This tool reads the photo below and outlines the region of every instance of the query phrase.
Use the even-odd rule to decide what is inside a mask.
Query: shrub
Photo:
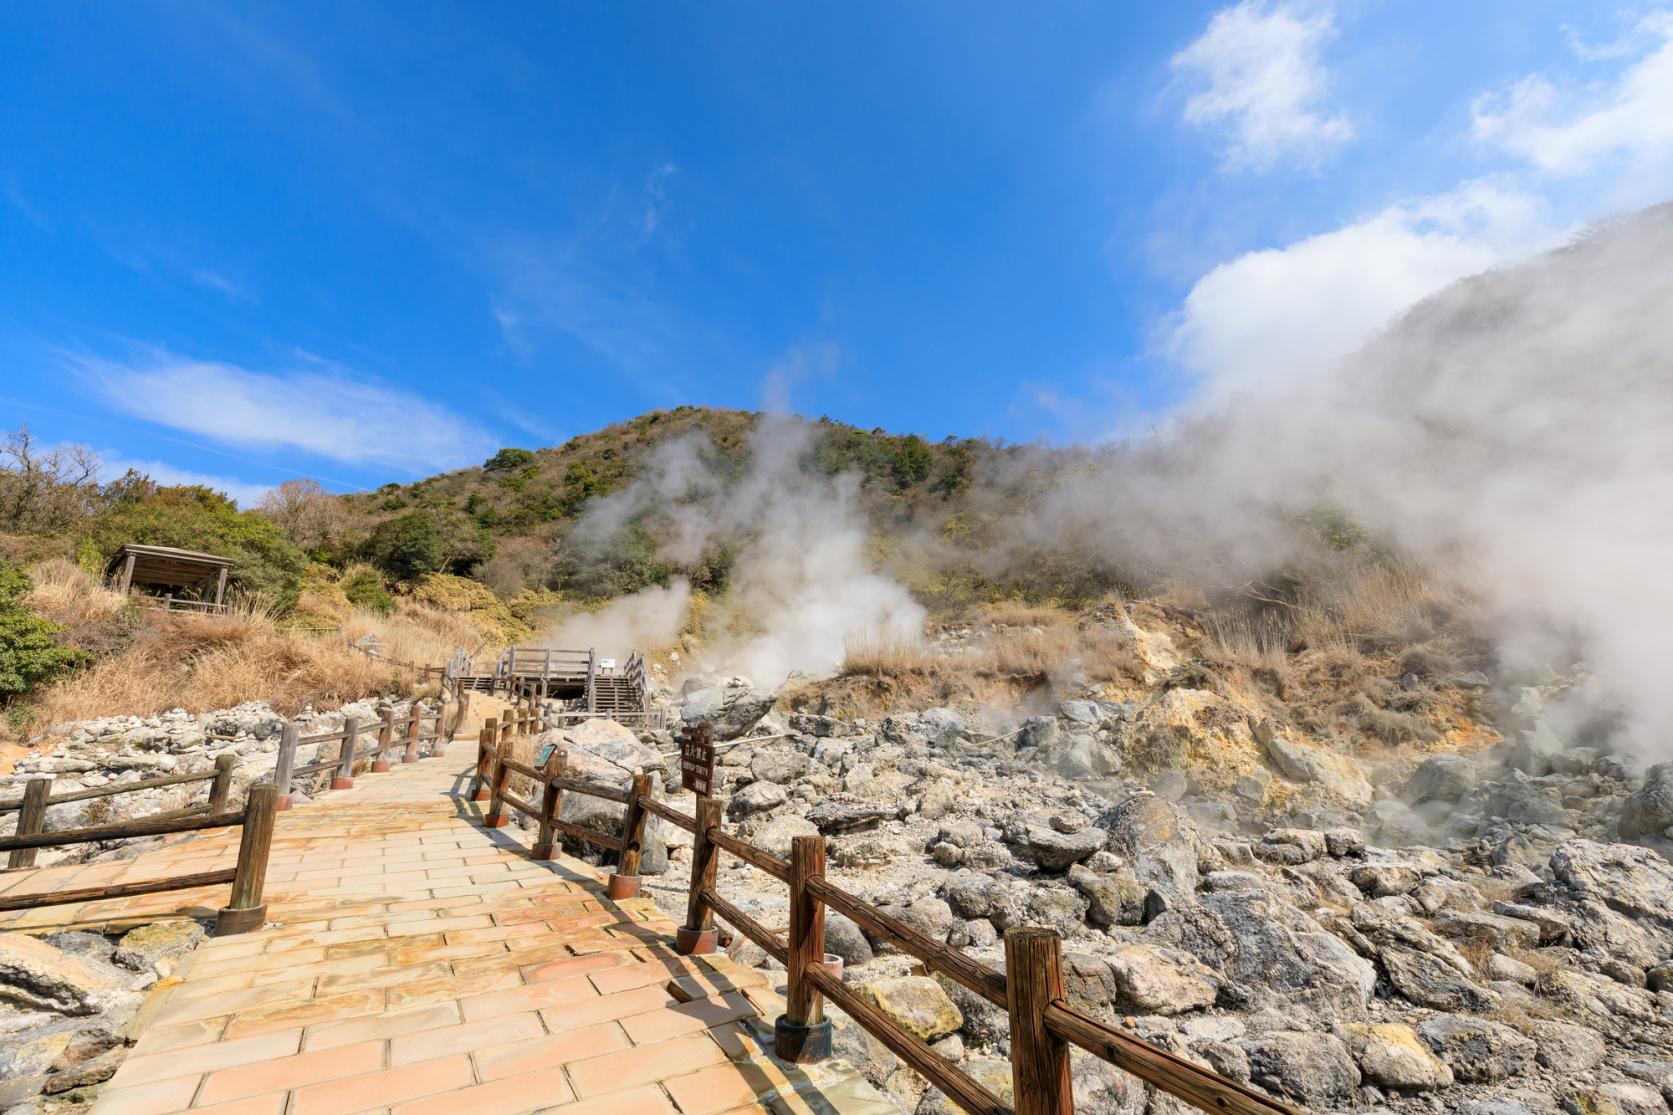
[[[378,523],[366,545],[366,557],[392,576],[404,580],[414,580],[427,574],[441,571],[445,564],[441,535],[433,518],[425,512],[415,512]]]
[[[534,462],[536,456],[534,452],[526,449],[509,447],[501,449],[483,464],[484,471],[507,471],[519,468]]]
[[[363,568],[349,576],[342,586],[348,602],[356,607],[365,609],[386,616],[393,610],[394,600],[385,589],[379,576],[374,570]]]
[[[88,660],[82,651],[60,645],[56,637],[65,628],[31,614],[25,600],[32,586],[32,581],[23,569],[7,563],[0,565],[0,702],[19,695]]]

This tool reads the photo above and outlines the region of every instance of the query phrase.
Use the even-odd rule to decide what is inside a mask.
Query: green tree
[[[522,467],[533,462],[536,456],[534,452],[526,449],[509,447],[501,449],[483,464],[484,471],[508,471]]]
[[[33,584],[23,568],[0,561],[0,701],[6,701],[86,661],[87,655],[78,650],[59,645],[55,637],[64,628],[32,614],[27,607],[25,598]]]
[[[403,580],[415,580],[424,574],[442,571],[447,564],[441,535],[433,518],[426,512],[413,512],[406,515],[382,521],[373,531],[367,543],[367,558],[394,577]]]
[[[934,454],[927,443],[916,434],[901,438],[894,456],[893,473],[898,487],[904,488],[927,479],[935,464]]]

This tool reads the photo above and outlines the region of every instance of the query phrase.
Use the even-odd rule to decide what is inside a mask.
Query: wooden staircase
[[[513,646],[503,648],[493,657],[472,657],[459,648],[449,660],[443,675],[455,690],[516,693],[567,703],[577,713],[616,717],[647,715],[647,684],[642,653],[635,651],[623,665],[599,657],[594,649],[583,651]]]

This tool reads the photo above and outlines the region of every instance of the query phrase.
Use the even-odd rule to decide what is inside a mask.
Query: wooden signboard
[[[700,797],[712,796],[716,760],[712,725],[705,722],[690,726],[684,730],[679,741],[681,778],[682,787],[695,793]]]

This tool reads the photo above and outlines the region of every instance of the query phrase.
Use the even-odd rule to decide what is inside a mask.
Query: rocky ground
[[[1673,763],[1644,771],[1593,746],[1567,746],[1540,714],[1562,691],[1556,682],[1494,695],[1507,740],[1468,755],[1391,752],[1375,765],[1273,723],[1231,720],[1218,693],[1173,687],[1133,704],[1078,699],[1019,723],[981,724],[948,707],[862,720],[791,710],[804,702],[733,679],[666,695],[679,721],[710,720],[722,741],[720,787],[737,833],[782,855],[795,834],[825,834],[833,877],[918,929],[1003,967],[1000,933],[1012,925],[1049,925],[1064,934],[1070,995],[1086,1009],[1151,1041],[1316,1110],[1463,1111],[1474,1115],[1664,1113],[1673,1094],[1673,961]],[[996,1090],[1008,1087],[1007,1032],[1001,1012],[828,913],[829,946],[881,1007]],[[611,723],[550,733],[588,775],[623,784],[632,768],[658,771],[672,797],[679,787],[668,732],[638,740]],[[838,1042],[910,1111],[941,1113],[948,1104],[877,1043],[845,1025]],[[1076,1059],[1081,1111],[1171,1111],[1180,1105],[1089,1059]],[[720,889],[771,927],[788,924],[783,886],[739,863],[724,870]],[[688,851],[665,836],[671,869],[649,887],[670,912],[683,913]],[[773,963],[741,939],[732,951],[767,969]],[[1481,690],[1485,677],[1456,678],[1454,689]],[[1229,767],[1199,776],[1220,751]],[[619,806],[596,818],[607,828]],[[1159,746],[1178,761],[1154,761]]]

